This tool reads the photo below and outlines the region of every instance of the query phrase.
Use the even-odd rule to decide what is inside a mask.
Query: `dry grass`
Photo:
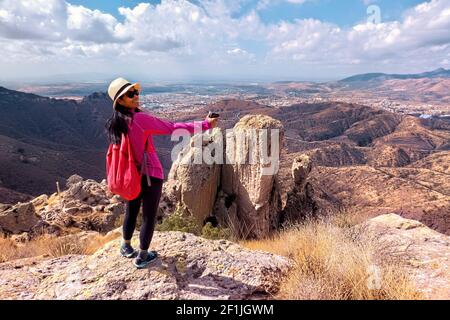
[[[17,259],[39,256],[57,257],[72,254],[88,255],[92,254],[107,243],[119,237],[120,233],[112,233],[105,235],[94,235],[83,238],[76,234],[59,237],[51,235],[43,235],[24,243],[18,243],[8,238],[0,238],[0,263]]]
[[[85,244],[84,249],[84,254],[90,255],[93,254],[107,243],[120,237],[121,237],[121,234],[119,233],[114,232],[106,235],[100,235],[102,234],[97,235],[91,239]]]
[[[349,229],[338,227],[334,222],[310,221],[300,225],[291,227],[288,231],[281,232],[270,239],[246,241],[242,242],[243,246],[256,250],[263,250],[291,258],[294,262],[294,268],[283,283],[276,298],[281,299],[323,299],[336,300],[397,299],[417,299],[421,298],[398,261],[396,262],[390,257],[383,257],[384,252],[378,252],[373,244],[362,240],[354,240],[362,238],[350,233]]]

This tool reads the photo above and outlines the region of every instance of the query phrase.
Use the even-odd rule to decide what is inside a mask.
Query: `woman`
[[[126,211],[123,226],[123,239],[120,250],[121,255],[128,258],[136,257],[133,264],[138,268],[144,268],[157,258],[157,253],[153,251],[148,251],[152,238],[156,221],[156,217],[162,189],[164,176],[162,167],[153,145],[152,136],[159,134],[170,134],[176,129],[187,129],[190,133],[194,133],[194,129],[197,125],[203,131],[217,126],[217,118],[207,118],[202,122],[182,123],[174,123],[160,119],[142,111],[139,107],[139,95],[141,88],[139,83],[132,84],[123,78],[118,78],[111,82],[107,91],[113,102],[113,114],[107,123],[108,135],[111,143],[120,144],[122,134],[128,134],[131,144],[134,158],[139,168],[144,165],[143,169],[146,175],[143,174],[141,183],[142,189],[140,195],[135,199],[126,202]],[[140,249],[138,255],[131,245],[131,239],[136,226],[136,222],[141,203],[143,207],[142,225],[140,232]],[[144,149],[147,140],[147,163],[142,164]]]

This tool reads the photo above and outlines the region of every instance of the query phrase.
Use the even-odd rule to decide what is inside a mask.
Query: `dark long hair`
[[[120,144],[121,140],[122,134],[128,134],[128,129],[129,131],[128,125],[133,118],[133,114],[130,109],[124,106],[118,102],[116,102],[116,106],[110,119],[107,120],[106,125],[107,135],[110,143],[115,144]],[[138,108],[136,108],[134,112],[143,112]]]

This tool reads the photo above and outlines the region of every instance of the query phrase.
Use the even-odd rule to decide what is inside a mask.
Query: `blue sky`
[[[450,68],[450,0],[205,0],[166,0],[154,1],[114,0],[103,1],[73,0],[36,0],[30,1],[0,0],[0,44],[4,53],[0,56],[0,65],[4,78],[50,78],[54,75],[91,75],[85,77],[92,79],[94,74],[110,77],[120,74],[152,80],[218,80],[222,79],[241,80],[333,80],[359,73],[372,72],[403,73],[421,72],[441,67]],[[380,10],[380,20],[371,21],[366,11],[370,5]]]
[[[366,12],[368,5],[364,0],[316,0],[312,1],[307,1],[301,4],[284,1],[274,1],[264,9],[260,11],[260,15],[263,21],[268,23],[273,22],[278,22],[283,20],[290,21],[297,19],[312,18],[334,23],[342,27],[350,26],[362,20],[366,19]],[[104,12],[108,12],[120,20],[122,18],[117,9],[120,7],[132,7],[143,1],[129,0],[69,0],[70,3],[81,5],[91,9],[98,9]],[[412,7],[424,1],[419,0],[379,0],[369,2],[377,5],[381,8],[382,20],[395,20],[400,18],[405,9]],[[241,10],[232,16],[238,17],[244,15],[257,6],[259,0],[251,0],[244,4]],[[161,0],[153,0],[151,1],[145,1],[154,5],[161,3]],[[198,1],[190,1],[193,3],[198,3]]]

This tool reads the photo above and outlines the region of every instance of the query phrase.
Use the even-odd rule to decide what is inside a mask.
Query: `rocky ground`
[[[158,251],[159,259],[147,269],[137,270],[128,259],[120,257],[118,251],[120,240],[114,240],[91,256],[73,255],[52,259],[39,257],[0,264],[0,299],[214,299],[267,299],[276,293],[283,278],[291,267],[291,262],[286,258],[267,253],[248,250],[226,240],[211,241],[190,234],[178,232],[155,232],[152,249]],[[132,240],[133,245],[138,246],[138,234]]]
[[[234,243],[224,240],[207,240],[190,234],[178,232],[156,232],[151,248],[158,251],[159,259],[147,269],[138,270],[131,264],[131,260],[120,257],[118,251],[120,240],[112,240],[92,255],[68,255],[53,259],[45,256],[16,260],[0,264],[0,299],[272,299],[278,291],[287,274],[293,265],[289,258],[263,252],[245,249]],[[417,221],[406,219],[394,214],[387,214],[372,219],[353,227],[360,237],[371,240],[378,250],[384,251],[382,257],[395,260],[398,265],[406,270],[417,290],[426,299],[450,299],[450,238],[430,229]],[[132,244],[136,246],[138,242],[138,235],[134,236]],[[115,230],[111,233],[116,233],[121,231]],[[379,280],[383,282],[383,274]]]

